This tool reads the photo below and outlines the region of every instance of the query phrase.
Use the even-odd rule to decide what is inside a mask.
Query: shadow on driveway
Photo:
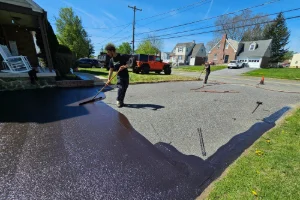
[[[22,123],[27,122],[48,123],[70,118],[86,115],[89,113],[84,106],[80,106],[78,105],[80,102],[88,100],[96,95],[100,87],[89,87],[87,88],[50,88],[30,90],[8,91],[0,92],[0,122],[18,122]],[[105,92],[114,89],[111,87],[107,87],[98,96],[103,96],[105,99]]]
[[[155,111],[166,107],[163,106],[154,104],[125,104],[125,107],[140,109],[150,108],[150,109]]]
[[[185,155],[178,151],[176,148],[169,144],[160,142],[155,145],[158,149],[164,153],[171,164],[191,179],[192,182],[197,183],[197,187],[195,190],[198,196],[204,191],[206,187],[220,176],[230,164],[231,164],[248,148],[258,139],[266,132],[275,127],[275,122],[282,117],[285,113],[291,109],[290,107],[283,107],[283,108],[274,113],[268,117],[264,118],[262,122],[258,122],[245,132],[239,134],[235,136],[227,143],[218,149],[215,154],[214,154],[204,161],[202,158],[191,155]],[[200,144],[199,142],[199,151],[201,151]],[[205,143],[205,137],[204,140]]]

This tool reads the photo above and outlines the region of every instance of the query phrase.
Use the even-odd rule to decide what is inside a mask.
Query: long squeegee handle
[[[116,74],[106,83],[105,84],[99,92],[94,96],[92,100],[94,100],[99,93],[102,92],[105,87],[109,85],[107,84],[110,83],[120,71],[119,69]]]

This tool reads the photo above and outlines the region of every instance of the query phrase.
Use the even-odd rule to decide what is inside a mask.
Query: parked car
[[[97,59],[85,58],[81,58],[77,60],[75,64],[76,69],[77,67],[84,68],[91,68],[100,67],[100,63]]]
[[[230,63],[228,65],[229,70],[230,69],[235,68],[242,68],[246,65],[244,64],[246,63],[240,62],[237,60],[234,60],[230,61]]]

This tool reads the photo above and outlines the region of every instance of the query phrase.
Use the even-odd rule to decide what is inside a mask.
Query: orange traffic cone
[[[262,78],[260,82],[261,85],[264,85],[264,76],[262,76]]]

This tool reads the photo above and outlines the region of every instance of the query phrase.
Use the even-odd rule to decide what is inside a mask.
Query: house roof
[[[176,47],[179,46],[192,46],[196,43],[192,42],[187,42],[185,43],[177,43]]]
[[[44,11],[41,7],[32,0],[0,0],[0,2],[14,5],[27,8],[34,10],[32,11],[43,13]]]
[[[272,39],[268,39],[270,40],[263,40],[253,41],[245,42],[241,42],[242,45],[243,43],[243,47],[241,53],[239,53],[239,56],[250,57],[255,57],[268,56],[268,57],[270,56],[265,54],[267,54],[268,47],[271,45]],[[251,44],[255,42],[257,44],[257,48],[253,51],[250,51],[249,49]]]
[[[226,40],[230,43],[229,44],[235,49],[233,50],[237,50],[238,48],[239,42],[235,40],[229,39]]]
[[[204,44],[203,43],[199,43],[198,45],[197,43],[193,49],[191,57],[196,57],[196,56],[200,49]]]

